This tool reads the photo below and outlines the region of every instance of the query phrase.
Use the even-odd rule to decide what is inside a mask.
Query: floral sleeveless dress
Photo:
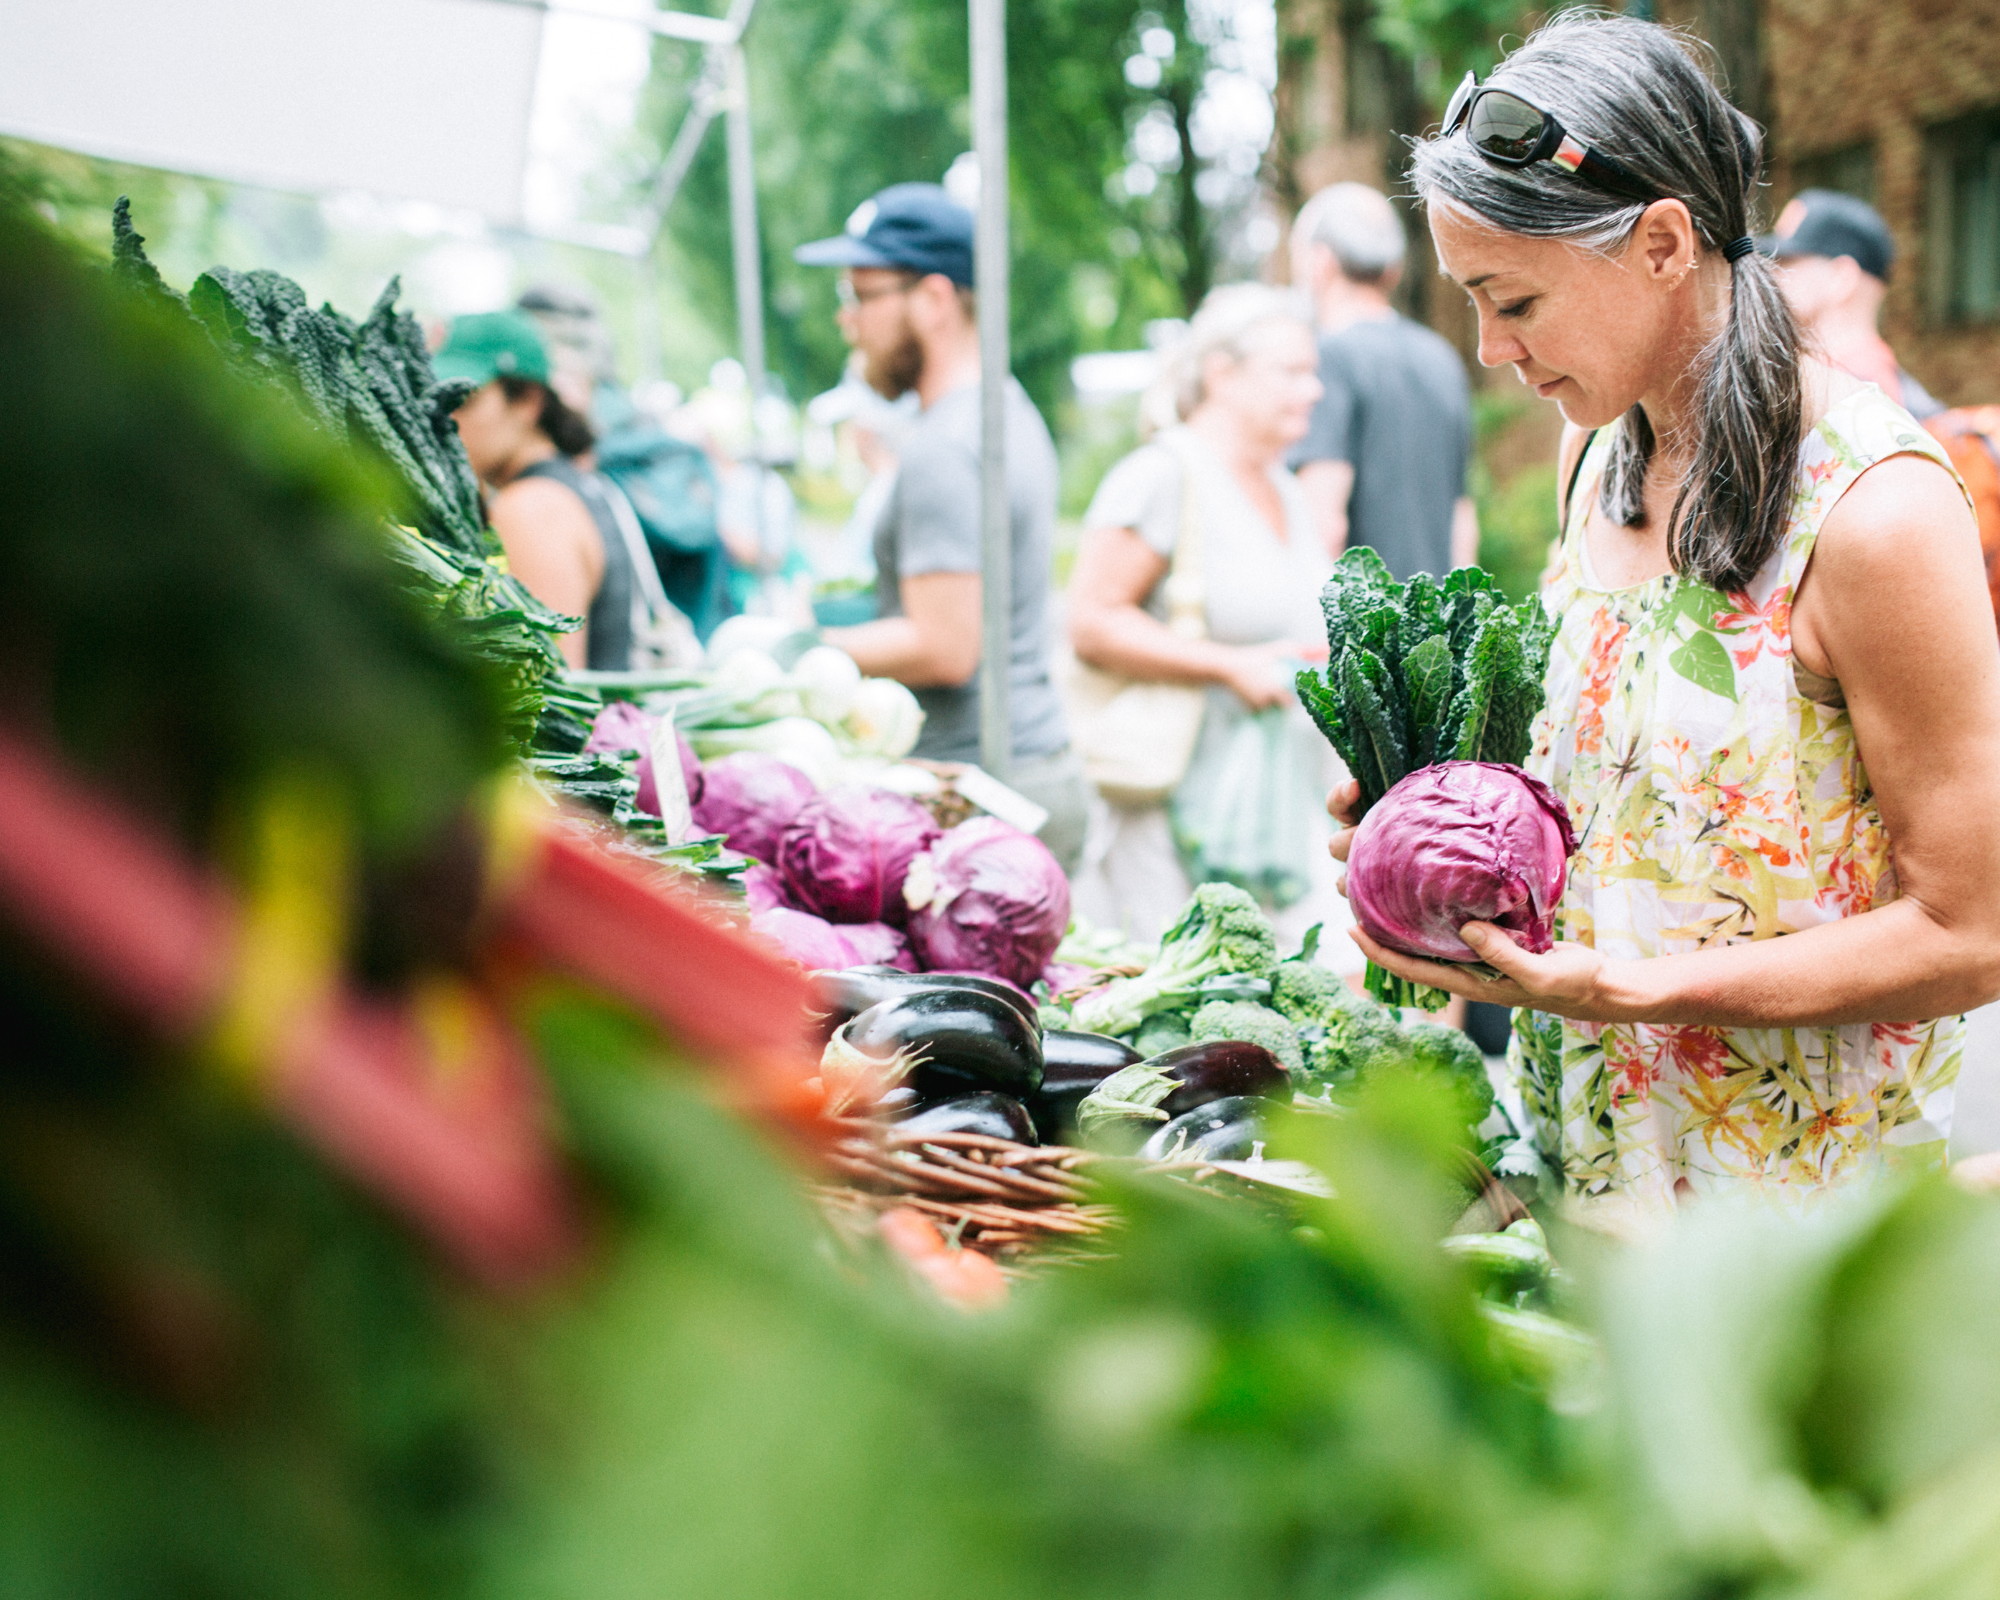
[[[1827,513],[1866,467],[1895,453],[1946,458],[1903,409],[1870,386],[1838,402],[1805,441],[1787,538],[1745,591],[1727,594],[1670,574],[1627,589],[1602,589],[1590,577],[1582,530],[1608,453],[1608,433],[1593,442],[1577,481],[1559,569],[1548,578],[1544,597],[1559,625],[1528,768],[1564,796],[1581,845],[1572,863],[1556,934],[1616,958],[1650,957],[1777,936],[1866,911],[1897,896],[1889,844],[1837,685],[1793,669],[1789,606]],[[1963,1048],[1963,1017],[1825,1028],[1757,1029],[1580,1023],[1520,1010],[1509,1057],[1535,1141],[1572,1195],[1647,1207],[1673,1204],[1676,1188],[1775,1187],[1796,1199],[1895,1157],[1941,1160]]]

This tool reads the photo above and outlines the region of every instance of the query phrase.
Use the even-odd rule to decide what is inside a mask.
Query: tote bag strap
[[[1201,557],[1201,533],[1196,472],[1185,442],[1170,433],[1162,435],[1159,442],[1176,461],[1180,476],[1180,515],[1174,551],[1164,583],[1168,627],[1179,637],[1194,639],[1206,638],[1206,599]]]

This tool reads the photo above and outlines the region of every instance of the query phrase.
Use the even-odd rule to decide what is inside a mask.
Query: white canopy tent
[[[473,0],[341,0],[334,6],[247,0],[13,0],[0,11],[0,132],[111,159],[296,192],[362,191],[470,211],[501,225],[520,225],[528,130],[543,19],[538,9]]]

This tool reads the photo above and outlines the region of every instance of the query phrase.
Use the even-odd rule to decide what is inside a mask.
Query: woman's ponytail
[[[1695,411],[1702,420],[1693,457],[1672,513],[1670,550],[1676,571],[1722,591],[1742,590],[1781,544],[1790,516],[1804,427],[1799,332],[1770,261],[1753,249],[1731,264],[1731,304],[1724,330],[1705,353],[1699,370]]]

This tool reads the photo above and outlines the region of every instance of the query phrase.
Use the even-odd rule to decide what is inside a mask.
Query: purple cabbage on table
[[[775,945],[784,954],[809,971],[837,971],[861,964],[842,931],[818,916],[788,907],[775,907],[753,914],[750,925],[752,933]]]
[[[702,798],[693,808],[693,821],[706,833],[723,835],[729,847],[756,860],[776,867],[781,835],[816,794],[811,780],[800,769],[772,755],[759,752],[740,752],[720,757],[707,765]],[[787,893],[786,900],[795,905],[801,903]]]
[[[651,754],[651,741],[659,719],[630,702],[610,702],[596,715],[584,753],[606,753],[630,750],[640,752],[634,771],[638,786],[635,807],[652,816],[662,815]],[[688,741],[676,730],[676,739],[685,789],[691,806],[698,807],[704,792],[704,769]]]
[[[1483,921],[1505,929],[1526,950],[1540,954],[1553,948],[1552,922],[1566,883],[1566,863],[1577,844],[1563,801],[1548,785],[1511,764],[1453,761],[1422,768],[1393,785],[1365,815],[1351,842],[1346,891],[1358,923],[1376,942],[1402,953],[1441,961],[1472,962],[1480,958],[1458,935],[1465,922]]]
[[[903,932],[885,923],[841,924],[836,931],[854,954],[853,966],[891,966],[907,972],[917,972],[918,968],[916,959]]]
[[[940,833],[929,812],[912,800],[889,791],[846,784],[817,795],[800,808],[778,843],[777,863],[789,901],[837,923],[905,923],[907,912],[902,890],[910,862],[930,846]]]
[[[742,877],[745,897],[750,912],[755,913],[788,905],[780,877],[774,869],[760,862],[752,861]]]
[[[981,815],[945,832],[912,866],[905,889],[912,945],[924,969],[964,971],[999,977],[1025,990],[1044,974],[1068,925],[1070,906],[1069,884],[1057,861],[1042,841],[994,817]]]

